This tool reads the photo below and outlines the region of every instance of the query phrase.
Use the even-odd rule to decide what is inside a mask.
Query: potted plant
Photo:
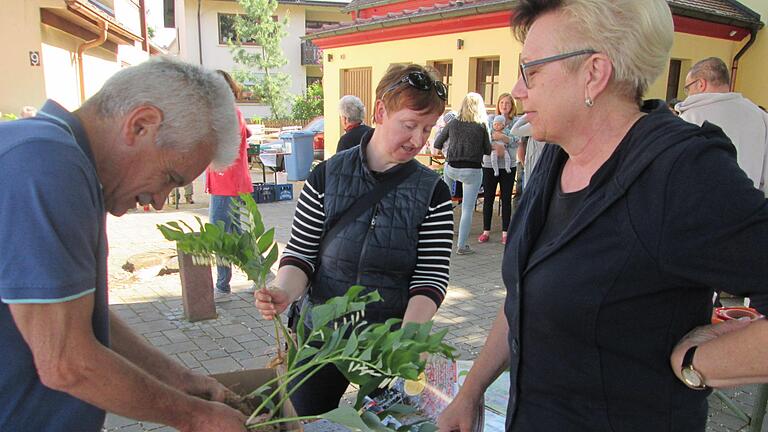
[[[344,296],[332,298],[327,303],[302,311],[298,319],[296,331],[293,335],[279,319],[274,320],[276,336],[279,346],[281,337],[287,344],[286,355],[280,359],[282,371],[242,398],[230,401],[232,406],[247,412],[249,428],[258,428],[298,421],[324,418],[356,430],[368,432],[395,429],[382,423],[383,418],[393,413],[406,413],[413,408],[398,405],[377,414],[367,411],[360,412],[364,397],[377,388],[388,386],[397,379],[417,380],[426,366],[425,353],[453,358],[454,348],[442,342],[448,329],[431,334],[432,322],[422,324],[410,323],[400,326],[401,320],[392,318],[384,323],[369,323],[365,321],[365,306],[382,299],[376,291],[369,291],[361,286],[352,286]],[[170,222],[158,227],[166,239],[177,242],[179,250],[191,255],[195,263],[209,265],[215,262],[239,267],[258,288],[265,287],[266,276],[277,259],[277,246],[274,241],[274,227],[266,231],[256,203],[250,195],[241,194],[241,202],[233,202],[233,220],[240,221],[241,232],[226,233],[222,221],[217,224],[204,223],[198,218],[198,232],[184,222]],[[327,364],[333,364],[353,383],[359,386],[355,407],[343,406],[322,415],[300,417],[283,415],[282,409],[294,391],[304,381],[297,381],[300,376],[308,377]],[[396,430],[417,428],[422,432],[435,431],[435,426],[423,422]],[[304,324],[307,314],[311,314],[312,329],[306,328]]]

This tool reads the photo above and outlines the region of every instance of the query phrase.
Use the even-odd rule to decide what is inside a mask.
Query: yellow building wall
[[[73,110],[79,107],[81,103],[80,98],[76,57],[77,48],[83,41],[57,29],[44,25],[38,25],[42,39],[42,50],[45,63],[44,72],[47,97],[56,101],[69,110]],[[83,56],[84,64],[84,81],[86,98],[98,91],[106,80],[120,69],[116,54],[102,48],[94,48],[87,51]]]
[[[670,55],[671,59],[681,60],[682,65],[677,97],[679,99],[685,99],[683,88],[685,76],[692,65],[702,59],[709,57],[721,57],[728,65],[740,48],[736,42],[720,39],[693,35],[685,33],[675,33],[674,43]],[[669,75],[669,66],[664,71],[650,87],[645,97],[649,99],[666,99],[667,82]]]
[[[0,112],[18,114],[24,105],[39,107],[49,98],[55,100],[71,111],[80,105],[76,58],[77,47],[85,41],[60,30],[41,23],[40,8],[63,8],[66,4],[59,0],[28,0],[3,2],[3,12],[0,16],[0,52],[4,53],[0,67]],[[102,48],[92,48],[84,53],[84,80],[86,98],[98,91],[106,80],[124,65],[136,64],[147,59],[149,55],[136,45],[118,45],[118,54]],[[31,50],[40,54],[40,66],[32,66],[29,59]]]
[[[499,93],[511,91],[517,80],[517,69],[521,45],[514,40],[508,27],[495,29],[459,33],[345,47],[325,49],[323,61],[324,111],[327,120],[325,124],[326,159],[335,153],[336,145],[341,134],[340,124],[338,119],[338,101],[342,95],[340,91],[340,80],[343,70],[360,67],[371,67],[372,92],[389,66],[395,63],[415,63],[425,65],[432,62],[449,60],[453,62],[453,83],[448,102],[448,108],[458,109],[463,98],[468,91],[474,91],[474,81],[470,76],[472,72],[470,66],[475,58],[492,57],[499,57]],[[463,49],[457,49],[457,39],[464,39]],[[495,104],[496,101],[486,101],[486,104]],[[333,57],[333,61],[328,61],[329,54]],[[371,113],[365,113],[370,119]],[[509,48],[501,50],[500,46]]]
[[[343,70],[360,67],[372,67],[372,85],[374,89],[389,65],[396,63],[412,63],[425,64],[435,61],[453,61],[453,83],[448,103],[449,108],[457,109],[466,93],[474,90],[474,74],[472,58],[499,56],[500,60],[500,72],[499,93],[511,91],[518,78],[518,59],[522,47],[514,38],[508,28],[484,30],[328,49],[324,50],[323,66],[324,70],[324,111],[328,120],[325,125],[326,158],[334,154],[336,145],[341,133],[340,124],[335,120],[338,116],[337,102],[340,97],[340,80]],[[685,96],[683,90],[685,76],[692,65],[697,61],[710,56],[719,57],[729,64],[747,40],[737,42],[676,32],[670,55],[671,59],[681,60],[681,73],[677,97],[682,100]],[[764,84],[768,66],[768,30],[763,29],[759,32],[757,41],[742,58],[737,79],[737,90],[757,103],[768,107],[768,86]],[[668,65],[646,92],[645,98],[666,99],[667,83],[669,76]],[[752,7],[765,18],[768,14],[768,0],[750,0],[762,8]],[[457,49],[457,38],[464,41],[463,49]],[[328,62],[329,53],[334,58]]]
[[[43,71],[43,66],[31,66],[29,58],[30,51],[41,52],[40,23],[39,3],[35,0],[2,2],[2,12],[0,16],[0,52],[4,55],[0,65],[0,112],[18,115],[24,105],[39,106],[45,101],[45,91]]]
[[[768,88],[765,77],[768,70],[768,29],[764,27],[757,34],[756,41],[740,59],[736,80],[736,90],[757,104],[768,108]],[[768,23],[768,1],[764,0],[739,0],[744,4],[761,15],[763,23]]]

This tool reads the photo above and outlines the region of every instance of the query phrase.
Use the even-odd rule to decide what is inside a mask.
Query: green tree
[[[323,90],[322,85],[318,82],[314,82],[308,86],[307,91],[300,96],[297,96],[292,107],[292,117],[296,120],[308,120],[323,114]]]
[[[288,63],[280,47],[280,42],[286,35],[287,17],[281,20],[277,19],[275,14],[278,4],[277,0],[237,0],[245,12],[245,16],[236,15],[234,22],[235,38],[228,41],[235,62],[244,67],[235,71],[234,76],[244,85],[245,90],[252,91],[257,98],[270,106],[272,118],[286,118],[288,111],[287,105],[290,97],[288,90],[291,78],[286,74],[277,70]],[[249,50],[244,46],[245,42],[256,47]]]

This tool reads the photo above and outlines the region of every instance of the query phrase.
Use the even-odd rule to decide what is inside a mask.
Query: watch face
[[[682,377],[684,381],[687,385],[691,387],[698,388],[702,387],[702,378],[698,372],[690,368],[684,368],[681,372]]]

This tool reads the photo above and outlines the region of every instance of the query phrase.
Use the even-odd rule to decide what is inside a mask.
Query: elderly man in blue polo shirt
[[[225,168],[237,155],[239,135],[232,94],[224,80],[214,73],[170,59],[154,59],[115,74],[102,89],[73,113],[49,100],[35,118],[0,124],[0,343],[2,347],[0,374],[0,431],[95,432],[102,428],[106,410],[127,417],[169,425],[183,431],[245,431],[243,415],[221,403],[227,390],[212,379],[188,370],[147,344],[115,316],[108,313],[107,274],[106,211],[118,216],[139,204],[161,208],[170,190],[193,181],[210,163]]]

